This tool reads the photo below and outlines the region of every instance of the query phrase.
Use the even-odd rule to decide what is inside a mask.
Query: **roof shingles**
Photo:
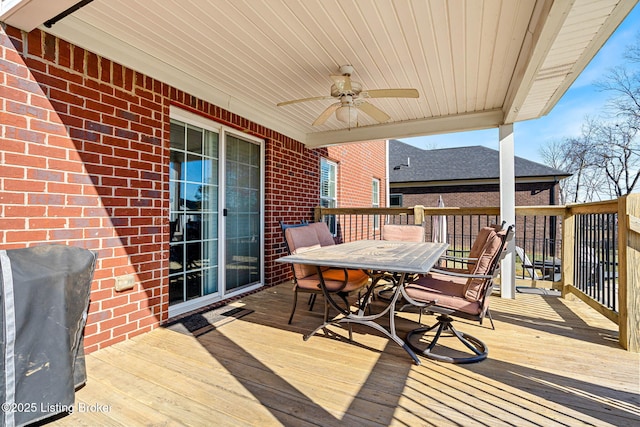
[[[499,179],[499,152],[483,146],[475,146],[443,149],[425,150],[415,147],[397,140],[389,140],[389,166],[390,182],[422,182],[489,179]],[[571,175],[567,173],[520,157],[515,157],[515,172],[516,178],[532,177],[556,177],[560,179]],[[406,165],[409,158],[410,167],[403,166],[395,168],[399,165]]]

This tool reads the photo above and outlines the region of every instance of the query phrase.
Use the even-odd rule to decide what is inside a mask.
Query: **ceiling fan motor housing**
[[[331,89],[331,96],[336,97],[340,97],[343,95],[352,95],[357,96],[362,90],[362,86],[361,84],[357,82],[352,81],[350,82],[351,86],[351,90],[346,92],[344,92],[337,88],[336,84],[332,84]]]

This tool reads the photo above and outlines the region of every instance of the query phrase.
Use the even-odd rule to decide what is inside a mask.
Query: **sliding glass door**
[[[226,145],[225,184],[225,221],[226,289],[230,290],[246,286],[260,281],[261,261],[260,256],[261,250],[260,235],[261,215],[260,211],[261,201],[261,175],[260,146],[246,140],[227,134],[225,140]]]
[[[262,155],[262,143],[213,125],[207,127],[197,121],[171,119],[170,160],[170,201],[169,222],[170,226],[169,291],[170,316],[194,309],[255,285],[260,286],[262,279]]]

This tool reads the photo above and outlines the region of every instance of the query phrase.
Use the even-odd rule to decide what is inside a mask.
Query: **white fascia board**
[[[499,109],[448,116],[414,120],[333,131],[310,133],[303,142],[309,148],[314,148],[356,142],[384,139],[393,139],[449,133],[494,128],[503,124],[503,112]]]
[[[269,113],[259,110],[256,106],[242,101],[216,88],[197,76],[190,74],[170,63],[165,62],[131,45],[72,16],[68,16],[64,20],[57,23],[50,29],[42,27],[42,30],[52,34],[101,56],[151,77],[205,101],[229,111],[239,116],[299,141],[304,141],[306,133],[280,120]]]
[[[80,0],[2,0],[0,3],[0,21],[27,32],[31,31],[45,22],[76,4]]]
[[[576,63],[574,63],[572,68],[563,82],[554,93],[542,110],[539,116],[547,115],[570,87],[612,35],[618,27],[632,10],[638,2],[638,0],[621,0],[615,7],[604,24],[595,35],[585,50]]]
[[[529,95],[534,82],[546,57],[549,52],[574,4],[575,0],[558,2],[538,2],[533,15],[537,17],[536,22],[530,23],[516,67],[507,95],[504,105],[505,117],[505,123],[513,123],[519,119],[518,114],[521,107]],[[542,16],[546,18],[543,22],[537,22]],[[550,8],[547,14],[545,8]]]

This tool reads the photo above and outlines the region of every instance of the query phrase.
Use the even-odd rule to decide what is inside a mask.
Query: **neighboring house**
[[[416,205],[435,207],[441,195],[447,207],[499,207],[499,152],[489,148],[477,146],[444,149],[424,150],[396,140],[389,140],[390,205],[408,207]],[[516,156],[515,166],[516,206],[557,205],[558,201],[558,182],[571,174]]]
[[[0,248],[7,249],[46,244],[63,244],[85,247],[98,253],[85,336],[86,351],[93,351],[151,330],[176,315],[289,280],[290,266],[274,262],[285,253],[279,221],[312,220],[314,207],[327,200],[346,207],[352,200],[367,207],[385,200],[386,195],[373,190],[386,188],[386,140],[331,148],[307,149],[302,143],[200,99],[197,93],[188,93],[103,57],[100,52],[91,52],[37,29],[26,33],[10,26],[0,26]],[[134,287],[117,292],[114,285],[132,282]]]
[[[496,207],[500,206],[499,191],[499,151],[481,146],[476,146],[444,149],[424,150],[396,140],[389,140],[390,206],[410,207],[417,205],[436,208],[440,195],[446,207]],[[542,206],[558,204],[559,181],[571,175],[565,172],[519,157],[515,157],[515,190],[516,206]],[[538,252],[543,243],[548,248],[545,253],[556,254],[560,249],[561,224],[556,216],[547,216],[534,221],[520,222],[516,219],[516,244]],[[448,232],[450,240],[453,235],[470,235],[471,220],[464,222],[460,217],[457,224],[453,224],[453,217],[449,217]],[[430,231],[431,224],[428,216],[426,227]],[[539,248],[534,250],[533,245]]]

